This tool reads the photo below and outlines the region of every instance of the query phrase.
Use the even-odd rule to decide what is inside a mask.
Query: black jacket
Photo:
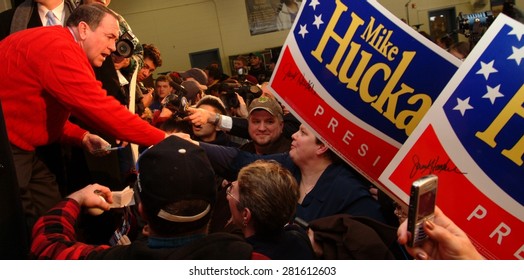
[[[147,245],[147,239],[136,240],[129,245],[123,246],[115,246],[106,250],[98,252],[94,252],[88,256],[88,259],[102,259],[121,260],[125,259],[142,260],[167,259],[204,260],[248,260],[253,258],[253,249],[251,245],[246,242],[243,238],[232,234],[224,233],[214,233],[193,242],[188,245],[178,248],[149,248]]]
[[[380,260],[406,259],[402,249],[397,242],[397,229],[369,218],[363,217],[356,217],[345,214],[340,214],[312,220],[309,224],[310,228],[314,231],[314,240],[323,248],[323,254],[322,259]]]

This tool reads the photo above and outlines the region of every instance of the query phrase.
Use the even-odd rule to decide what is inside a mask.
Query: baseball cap
[[[171,72],[168,74],[169,76],[173,81],[174,82],[178,84],[181,84],[183,81],[182,76],[181,78],[180,73],[176,72]]]
[[[207,89],[207,85],[208,79],[207,75],[202,69],[196,68],[192,68],[188,70],[180,73],[180,76],[185,79],[190,78],[192,78],[198,82],[204,90]]]
[[[249,56],[250,57],[256,56],[257,57],[260,59],[263,59],[263,57],[260,52],[253,52],[255,53],[250,53]]]
[[[207,156],[204,150],[198,146],[176,136],[170,136],[159,143],[151,147],[142,154],[138,161],[138,192],[141,200],[148,208],[153,209],[158,212],[157,216],[165,220],[176,222],[192,222],[200,220],[208,214],[211,210],[211,206],[215,203],[216,195],[216,189],[214,172]],[[171,214],[166,208],[169,204],[188,200],[201,200],[209,203],[207,208],[202,212],[195,215],[185,216]]]
[[[201,89],[198,82],[192,80],[182,81],[181,85],[186,91],[186,97],[192,104],[194,100],[195,100],[197,95],[201,90]]]
[[[248,111],[250,115],[254,110],[260,110],[258,109],[264,110],[268,112],[272,115],[278,117],[281,121],[283,118],[283,113],[281,105],[273,98],[265,96],[260,96],[260,97],[253,100],[252,101],[249,106]]]

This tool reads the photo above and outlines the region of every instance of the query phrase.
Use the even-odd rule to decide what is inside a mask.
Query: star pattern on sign
[[[520,48],[512,47],[513,53],[508,58],[508,60],[511,59],[515,60],[518,66],[519,65],[520,67],[520,63],[521,61],[524,57],[524,47]]]
[[[487,90],[487,93],[481,97],[490,99],[491,103],[494,104],[496,99],[496,98],[503,97],[505,96],[501,93],[500,92],[500,86],[502,85],[499,85],[495,87],[486,86]]]
[[[307,29],[307,24],[303,24],[305,25],[300,25],[300,31],[297,33],[299,34],[303,37],[301,38],[305,38],[305,36],[308,32],[309,33]]]
[[[524,33],[524,29],[520,28],[518,28],[514,27],[513,30],[508,33],[508,35],[515,35],[518,39],[520,41]]]
[[[321,18],[322,16],[322,14],[318,16],[315,15],[315,20],[313,24],[314,25],[317,27],[317,30],[320,29],[320,25],[323,24],[324,24],[324,23]]]
[[[316,10],[316,6],[320,4],[318,0],[312,0],[309,5],[309,6],[313,7],[313,10]]]
[[[475,74],[480,74],[484,75],[485,79],[488,80],[490,74],[492,73],[496,73],[499,71],[493,67],[494,61],[493,59],[491,62],[487,63],[487,64],[481,61],[481,69]]]
[[[473,109],[473,108],[469,103],[470,97],[465,98],[467,99],[462,100],[459,98],[457,98],[457,105],[452,109],[455,110],[461,111],[460,112],[463,117],[466,111],[466,110]]]

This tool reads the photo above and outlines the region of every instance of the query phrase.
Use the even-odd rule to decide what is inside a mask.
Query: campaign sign
[[[407,138],[412,132],[456,71],[461,62],[420,34],[374,1],[335,0],[331,1],[308,0],[302,2],[301,10],[286,40],[277,65],[270,82],[270,88],[294,115],[310,128],[339,155],[377,185],[379,176]]]
[[[407,203],[409,190],[412,181],[430,173],[438,175],[437,205],[459,226],[466,231],[483,256],[492,259],[524,259],[524,60],[524,25],[500,13],[489,28],[418,126],[380,177],[382,183]]]

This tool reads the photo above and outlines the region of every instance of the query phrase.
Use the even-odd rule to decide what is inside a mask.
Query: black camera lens
[[[133,53],[133,43],[130,41],[126,39],[122,39],[122,40],[117,41],[116,45],[116,49],[115,53],[119,56],[127,58],[130,57]]]

